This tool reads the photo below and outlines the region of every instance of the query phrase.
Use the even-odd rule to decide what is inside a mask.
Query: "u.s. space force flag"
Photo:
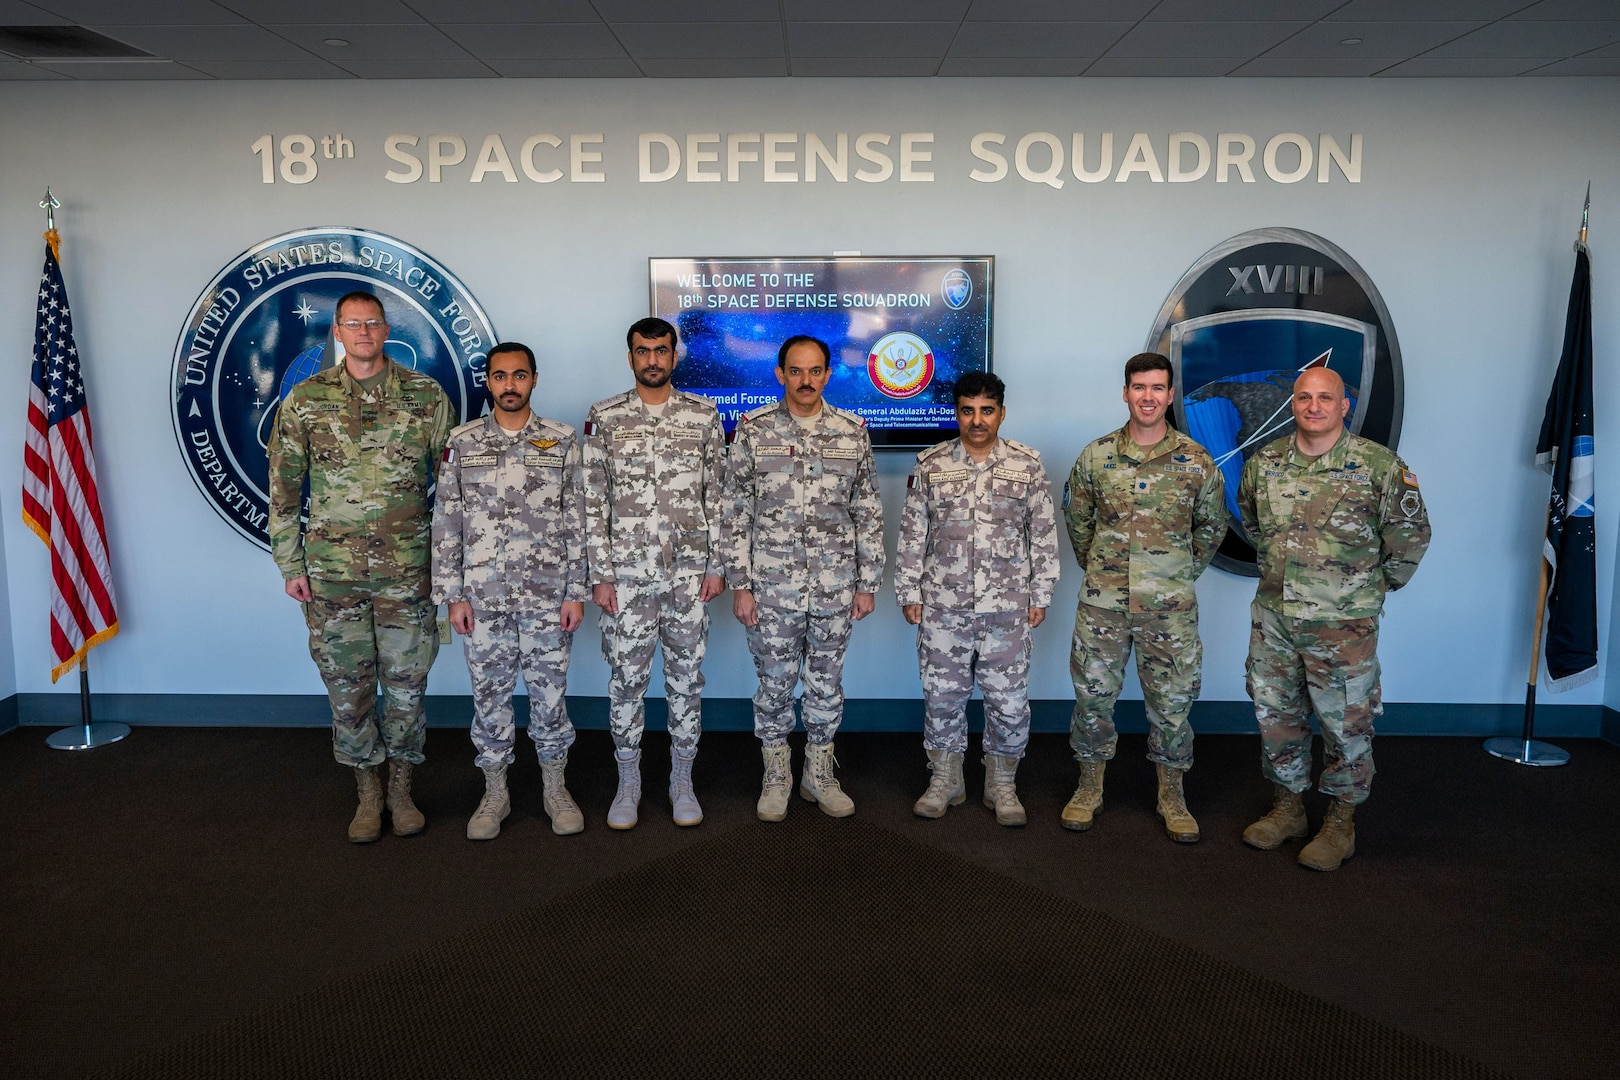
[[[1552,569],[1545,657],[1550,689],[1560,692],[1580,685],[1597,676],[1597,618],[1593,456],[1592,353],[1590,260],[1586,251],[1579,250],[1567,311],[1563,349],[1536,449],[1538,463],[1551,468],[1552,484],[1544,555]]]

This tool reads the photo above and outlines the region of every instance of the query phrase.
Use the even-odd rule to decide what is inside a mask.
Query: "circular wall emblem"
[[[499,340],[482,308],[453,274],[417,248],[385,234],[338,227],[303,229],[266,240],[233,259],[202,291],[179,334],[172,365],[172,418],[179,447],[196,484],[222,518],[246,538],[268,550],[268,443],[279,404],[299,381],[344,359],[331,331],[336,300],[349,291],[370,290],[383,301],[391,330],[385,353],[400,364],[438,379],[462,422],[487,411],[486,350]]]
[[[1256,577],[1255,552],[1239,525],[1236,498],[1243,463],[1261,446],[1294,431],[1290,401],[1294,379],[1310,366],[1328,367],[1342,377],[1352,406],[1345,422],[1351,431],[1394,449],[1399,435],[1403,402],[1403,378],[1399,348],[1390,314],[1370,279],[1346,252],[1320,236],[1291,228],[1266,228],[1238,234],[1210,250],[1182,277],[1161,308],[1145,347],[1169,357],[1174,375],[1174,414],[1176,425],[1210,451],[1223,473],[1231,522],[1214,564],[1231,572]]]
[[[868,371],[872,382],[884,395],[899,399],[909,398],[921,392],[932,380],[935,364],[933,352],[927,342],[912,332],[897,331],[881,337],[868,353]]]

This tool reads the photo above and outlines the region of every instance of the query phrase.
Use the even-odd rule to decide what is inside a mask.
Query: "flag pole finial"
[[[37,204],[46,211],[47,219],[47,231],[54,231],[54,210],[61,207],[61,203],[52,193],[48,185],[44,198]]]
[[[1578,238],[1575,244],[1575,251],[1584,253],[1588,251],[1587,241],[1588,237],[1588,224],[1590,205],[1590,180],[1587,188]]]

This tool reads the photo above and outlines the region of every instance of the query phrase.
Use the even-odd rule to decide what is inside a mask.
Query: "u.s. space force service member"
[[[1149,727],[1148,754],[1158,773],[1157,811],[1171,840],[1190,844],[1200,839],[1197,823],[1186,807],[1182,781],[1193,762],[1193,731],[1187,717],[1200,689],[1202,655],[1195,583],[1214,557],[1227,525],[1222,474],[1204,447],[1168,426],[1172,372],[1168,359],[1154,352],[1135,355],[1125,365],[1123,398],[1129,413],[1126,426],[1087,445],[1073,466],[1064,496],[1066,525],[1083,578],[1070,657],[1076,702],[1071,722],[1071,745],[1080,764],[1080,782],[1060,818],[1064,828],[1087,830],[1102,807],[1104,770],[1118,746],[1113,714],[1133,644]]]
[[[1311,786],[1311,714],[1316,715],[1325,747],[1319,788],[1333,800],[1319,833],[1297,856],[1301,866],[1331,872],[1355,852],[1354,809],[1368,797],[1374,768],[1371,748],[1376,718],[1382,715],[1380,672],[1376,651],[1379,621],[1386,593],[1407,585],[1430,542],[1431,529],[1416,477],[1390,449],[1350,433],[1344,423],[1350,406],[1341,377],[1323,366],[1306,370],[1295,380],[1292,402],[1295,432],[1266,445],[1244,464],[1238,500],[1244,528],[1255,544],[1261,576],[1253,607],[1247,679],[1262,739],[1264,773],[1274,786],[1274,808],[1244,831],[1243,841],[1265,851],[1309,831],[1301,794]]]
[[[583,816],[565,786],[564,772],[575,733],[563,701],[573,636],[581,621],[586,597],[581,456],[574,428],[533,414],[529,404],[536,377],[534,354],[526,345],[508,342],[494,346],[487,355],[487,384],[493,405],[491,414],[453,430],[439,472],[433,520],[433,600],[447,605],[451,627],[464,636],[475,709],[471,731],[476,763],[485,775],[485,793],[466,828],[469,840],[493,840],[511,809],[506,770],[514,760],[513,692],[521,669],[530,700],[529,735],[536,748],[543,776],[543,805],[555,833],[572,834],[583,830]]]
[[[1015,788],[1016,772],[1029,738],[1028,678],[1032,630],[1043,621],[1060,573],[1056,520],[1049,481],[1037,450],[998,436],[1006,412],[1004,383],[992,373],[971,372],[958,379],[953,390],[960,436],[920,453],[909,481],[898,547],[894,589],[906,621],[919,626],[918,653],[925,700],[924,744],[933,777],[912,810],[919,816],[937,818],[966,799],[962,765],[968,742],[966,706],[976,679],[984,695],[984,802],[1003,826],[1023,825],[1028,820]]]
[[[740,416],[729,453],[726,569],[736,616],[743,625],[759,679],[754,705],[755,732],[763,743],[764,775],[756,812],[760,820],[779,821],[786,817],[791,783],[788,737],[795,724],[793,690],[803,678],[802,715],[809,745],[799,793],[832,817],[852,815],[855,805],[834,776],[834,741],[843,713],[842,669],[854,622],[872,612],[884,564],[881,505],[869,435],[860,417],[827,404],[822,397],[831,373],[829,346],[814,337],[800,335],[788,338],[779,349],[776,373],[784,388],[782,400]]]
[[[602,651],[610,667],[610,719],[619,783],[606,820],[611,829],[629,829],[637,823],[640,797],[640,747],[644,726],[644,702],[655,646],[662,645],[671,750],[669,793],[676,825],[700,824],[703,813],[694,793],[692,771],[700,734],[700,696],[704,683],[702,671],[709,621],[706,603],[725,589],[720,562],[720,520],[725,450],[721,422],[712,400],[672,388],[669,380],[677,360],[677,329],[663,319],[647,318],[634,323],[627,332],[628,361],[636,382],[631,390],[592,405],[586,422],[584,453],[588,574],[593,600],[601,609]]]

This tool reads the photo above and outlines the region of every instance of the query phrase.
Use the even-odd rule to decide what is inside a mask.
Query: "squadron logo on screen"
[[[384,234],[351,228],[308,228],[268,239],[236,257],[203,289],[179,334],[172,365],[171,410],[178,445],[195,483],[221,517],[248,540],[268,549],[268,446],[279,405],[298,382],[344,361],[332,331],[335,302],[348,291],[368,290],[382,299],[390,326],[385,353],[396,362],[439,380],[462,422],[489,410],[485,378],[487,349],[499,339],[480,305],[453,274],[417,248]]]
[[[1403,380],[1399,348],[1390,316],[1373,283],[1349,255],[1324,238],[1293,228],[1265,228],[1233,236],[1202,256],[1177,284],[1158,314],[1146,347],[1169,357],[1173,370],[1175,425],[1209,450],[1223,474],[1231,526],[1214,562],[1225,571],[1257,576],[1254,551],[1239,524],[1236,498],[1243,464],[1260,447],[1293,431],[1291,401],[1294,379],[1309,367],[1327,367],[1342,377],[1351,406],[1345,425],[1353,432],[1394,449],[1399,434],[1403,400]]]
[[[874,385],[884,394],[892,398],[901,399],[913,397],[927,387],[934,374],[935,361],[932,348],[919,336],[911,332],[897,331],[883,336],[873,345],[868,354],[868,373]]]

